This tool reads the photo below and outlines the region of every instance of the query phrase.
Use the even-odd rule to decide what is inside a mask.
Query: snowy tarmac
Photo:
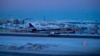
[[[0,45],[4,45],[9,46],[13,45],[20,46],[27,44],[27,43],[38,44],[47,46],[45,49],[45,47],[41,49],[37,50],[33,50],[29,51],[31,50],[25,50],[27,51],[23,50],[18,51],[20,50],[13,51],[15,50],[11,50],[9,51],[16,52],[23,52],[27,53],[25,52],[29,53],[33,53],[46,54],[78,54],[76,55],[85,54],[99,54],[100,52],[100,39],[93,39],[89,38],[91,39],[87,38],[50,38],[46,37],[48,38],[44,37],[31,37],[17,36],[0,36]],[[5,51],[3,48],[2,50],[0,50],[1,51]],[[7,51],[9,50],[5,50]]]
[[[100,40],[100,35],[98,34],[47,34],[42,32],[38,33],[22,33],[16,32],[18,33],[14,32],[0,32],[0,36],[19,36],[20,38],[20,36],[24,37],[22,36],[26,37],[24,36],[31,37],[51,37],[49,38],[53,37],[56,38],[54,37],[59,38],[99,38]]]

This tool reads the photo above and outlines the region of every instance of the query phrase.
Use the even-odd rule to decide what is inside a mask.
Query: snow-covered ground
[[[61,54],[59,53],[66,54],[81,54],[79,53],[84,54],[91,54],[95,53],[93,54],[100,53],[100,44],[99,46],[100,42],[100,39],[96,39],[82,38],[50,38],[46,37],[48,38],[44,37],[24,37],[20,36],[22,37],[18,36],[0,36],[0,45],[5,45],[9,46],[13,45],[18,46],[22,46],[23,45],[24,46],[28,43],[37,44],[45,46],[47,46],[43,48],[38,50],[34,50],[34,51],[38,53],[39,50],[40,53],[44,52],[47,53],[51,53],[56,54],[54,53],[59,54],[57,53]],[[30,52],[30,50],[26,50],[29,52]],[[32,51],[31,52],[32,54]]]

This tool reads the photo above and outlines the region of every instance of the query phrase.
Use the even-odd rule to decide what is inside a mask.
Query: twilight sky
[[[66,19],[85,19],[92,20],[96,19],[100,20],[100,0],[0,0],[0,18],[8,18],[9,16],[13,18],[32,18],[39,19],[43,19],[44,15],[46,18],[47,19],[63,19],[61,20]]]

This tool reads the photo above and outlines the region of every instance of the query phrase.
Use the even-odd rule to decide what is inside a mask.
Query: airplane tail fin
[[[29,22],[29,27],[32,31],[33,32],[38,30],[30,23]]]

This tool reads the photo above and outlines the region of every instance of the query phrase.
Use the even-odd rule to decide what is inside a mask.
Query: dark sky
[[[10,16],[16,18],[14,17],[21,18],[33,18],[40,19],[44,17],[44,16],[48,19],[92,19],[90,20],[95,19],[100,19],[100,0],[0,0],[0,16],[1,18],[5,17],[9,17],[10,14]]]

